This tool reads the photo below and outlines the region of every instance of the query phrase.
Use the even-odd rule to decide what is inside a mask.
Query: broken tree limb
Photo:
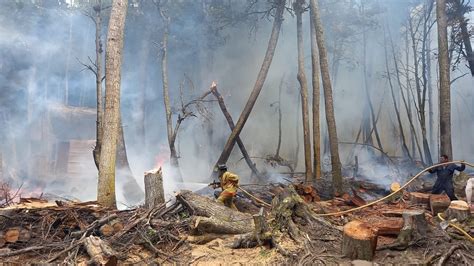
[[[225,117],[229,126],[231,131],[233,131],[235,127],[234,121],[233,120],[229,112],[228,111],[223,99],[222,95],[218,92],[217,87],[217,85],[213,82],[210,89],[211,93],[215,96],[218,102],[219,106]],[[242,141],[238,135],[236,138],[236,142],[238,146],[241,151],[244,158],[249,167],[256,176],[260,176],[260,174],[257,169],[255,165],[252,161]]]
[[[113,257],[116,257],[116,254],[107,242],[102,240],[98,237],[92,236],[90,236],[85,239],[84,243],[84,247],[86,248],[88,254],[91,258],[92,259],[90,260],[99,265],[106,265],[109,260],[113,260]]]
[[[176,199],[195,216],[192,220],[190,226],[195,229],[198,234],[208,233],[231,234],[240,234],[252,232],[254,230],[254,226],[251,214],[242,213],[227,207],[209,198],[194,193],[190,191],[183,190],[176,195]]]
[[[373,229],[369,225],[364,223],[360,221],[351,221],[344,226],[344,230],[342,247],[342,251],[343,255],[353,260],[356,259],[368,260],[371,261],[374,255],[377,244],[377,235]]]
[[[150,210],[156,207],[165,202],[164,194],[163,181],[162,171],[161,166],[159,169],[146,172],[144,177],[145,191],[145,207]]]

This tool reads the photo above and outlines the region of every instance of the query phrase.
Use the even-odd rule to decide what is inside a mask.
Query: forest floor
[[[276,235],[277,243],[288,254],[283,254],[278,249],[265,246],[235,249],[231,247],[233,238],[226,235],[218,236],[201,244],[192,241],[192,212],[177,201],[167,203],[150,210],[140,208],[120,211],[103,208],[93,202],[67,202],[33,198],[21,199],[19,203],[0,209],[0,265],[21,265],[47,262],[80,265],[87,265],[91,263],[108,265],[135,264],[153,264],[232,265],[253,264],[346,265],[399,264],[424,265],[438,264],[445,265],[474,265],[474,243],[451,227],[442,229],[440,220],[426,206],[410,202],[410,193],[406,192],[397,200],[385,201],[359,211],[336,216],[321,217],[330,224],[306,222],[298,217],[293,217],[294,222],[302,233],[303,238],[296,240],[285,229]],[[352,220],[363,221],[379,231],[388,229],[386,233],[378,235],[377,247],[372,262],[352,260],[343,256],[341,252],[343,233],[333,228],[340,228]],[[406,247],[391,247],[397,240],[397,236],[403,226],[402,213],[407,210],[424,210],[429,233]],[[342,211],[356,207],[359,199],[370,194],[370,186],[361,189],[359,182],[359,187],[353,189],[351,194],[320,202],[315,198],[305,203],[315,214]],[[275,187],[288,187],[289,185],[271,184],[265,186],[247,187],[248,191],[271,203],[271,195],[275,193]],[[252,206],[252,201],[245,199],[239,201],[238,207],[243,211],[253,214],[258,213],[259,207]],[[459,225],[469,234],[474,235],[474,212],[470,218]],[[314,184],[316,191],[323,189],[318,184]],[[267,207],[266,214],[272,211]]]

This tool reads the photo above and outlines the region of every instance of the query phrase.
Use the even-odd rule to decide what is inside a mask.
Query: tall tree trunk
[[[392,99],[397,119],[399,131],[400,131],[400,138],[402,146],[402,151],[403,155],[407,157],[411,160],[413,160],[410,154],[408,147],[406,143],[405,135],[399,109],[395,95],[391,74],[389,66],[389,60],[388,56],[387,47],[388,44],[386,38],[385,27],[384,30],[384,45],[385,65],[387,74],[387,78],[389,83]]]
[[[103,142],[101,148],[97,199],[98,203],[104,206],[114,208],[116,207],[115,186],[115,169],[116,157],[117,139],[120,114],[120,93],[121,71],[123,42],[125,22],[128,0],[113,0],[109,24],[107,41],[105,70],[106,76],[105,107],[103,129]]]
[[[321,176],[321,147],[320,145],[321,141],[320,118],[320,73],[318,49],[317,45],[315,25],[314,24],[314,15],[312,11],[310,11],[310,19],[311,41],[311,51],[312,73],[312,77],[313,97],[312,102],[313,144],[313,158],[314,178],[318,180]]]
[[[93,156],[95,164],[99,171],[99,163],[101,147],[102,143],[103,131],[103,107],[102,84],[102,66],[103,54],[101,33],[102,27],[102,20],[101,11],[102,9],[101,0],[98,0],[97,5],[93,8],[95,12],[94,23],[95,21],[95,35],[96,57],[95,61],[96,67],[96,71],[95,75],[96,79],[96,99],[97,107],[96,130],[96,143],[93,152]]]
[[[365,133],[365,143],[372,144],[372,127],[375,134],[376,140],[379,148],[383,150],[383,149],[375,120],[375,115],[373,106],[370,95],[369,82],[368,78],[367,63],[367,31],[364,25],[362,28],[363,40],[363,64],[364,84],[367,103],[367,107],[364,113],[364,121],[365,121],[364,125]],[[361,5],[361,14],[365,14],[364,6],[364,2],[362,0]],[[370,126],[370,121],[372,122],[372,126]]]
[[[146,119],[146,109],[146,92],[148,84],[148,59],[150,50],[149,43],[149,34],[145,34],[145,38],[142,42],[140,58],[141,57],[139,69],[139,78],[140,82],[138,96],[138,102],[136,107],[137,115],[137,134],[140,147],[145,147],[146,139],[145,129]],[[145,30],[149,30],[146,26]]]
[[[445,154],[450,158],[452,158],[451,128],[451,112],[450,89],[450,70],[448,54],[447,22],[446,11],[446,0],[437,0],[436,12],[437,16],[438,41],[439,53],[438,59],[439,67],[440,86],[439,87],[439,110],[440,132],[440,154]]]
[[[429,118],[428,122],[429,140],[430,149],[433,153],[435,145],[434,134],[435,134],[434,129],[434,115],[433,100],[434,102],[433,95],[432,77],[431,68],[431,31],[427,33],[426,48],[426,70],[428,97],[428,110]],[[433,21],[430,19],[429,24]],[[432,1],[434,0],[427,0]]]
[[[338,148],[338,142],[333,102],[331,82],[329,73],[327,53],[324,42],[324,35],[319,12],[317,0],[311,0],[311,10],[314,15],[314,23],[316,31],[316,38],[319,50],[320,62],[325,103],[326,117],[328,127],[329,137],[331,156],[333,187],[335,194],[339,194],[342,193],[342,179],[341,166]]]
[[[465,17],[465,13],[467,9],[466,6],[470,3],[465,4],[460,0],[455,0],[454,2],[455,6],[455,10],[461,31],[461,37],[464,45],[465,51],[465,55],[466,59],[468,62],[470,70],[472,76],[474,76],[474,55],[470,39],[470,34],[468,28],[468,21]]]
[[[249,116],[262,89],[269,69],[271,64],[278,40],[281,26],[283,19],[283,13],[285,9],[286,0],[277,0],[275,4],[276,6],[276,10],[271,34],[265,56],[252,91],[246,104],[236,124],[234,129],[230,135],[216,164],[226,163],[235,144],[236,139],[241,132]]]
[[[308,85],[305,73],[304,65],[304,49],[303,42],[302,21],[302,17],[304,0],[296,0],[293,5],[293,8],[295,11],[297,22],[297,39],[298,61],[298,69],[297,78],[300,85],[300,91],[302,103],[303,134],[304,147],[305,169],[305,181],[310,182],[313,176],[312,172],[311,149],[311,143],[309,121],[308,93]]]

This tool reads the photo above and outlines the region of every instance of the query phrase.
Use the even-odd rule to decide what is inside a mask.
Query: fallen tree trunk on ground
[[[252,232],[254,231],[254,225],[252,216],[250,214],[242,213],[227,207],[207,197],[203,196],[184,190],[176,195],[176,199],[195,216],[192,220],[190,226],[193,230],[195,234],[217,233],[218,234],[242,234]]]

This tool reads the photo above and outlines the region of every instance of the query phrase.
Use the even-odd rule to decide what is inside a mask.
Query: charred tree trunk
[[[450,158],[452,158],[451,128],[451,111],[450,88],[450,68],[448,54],[447,22],[446,11],[446,0],[436,0],[437,27],[438,29],[438,40],[439,54],[438,58],[440,83],[439,90],[439,110],[440,132],[440,154],[445,154]]]
[[[313,90],[312,109],[313,148],[313,157],[314,179],[318,179],[321,178],[321,146],[320,113],[320,74],[318,48],[317,46],[316,33],[314,22],[314,15],[310,10],[310,19],[311,41],[311,51],[312,73],[312,84]]]
[[[117,140],[120,112],[120,89],[123,39],[128,0],[113,0],[108,32],[106,55],[106,79],[105,106],[103,130],[104,130],[103,142],[101,148],[99,170],[98,191],[97,200],[102,206],[116,208],[115,187],[115,172]]]
[[[243,128],[263,87],[267,74],[271,64],[277,43],[283,18],[283,13],[285,9],[286,0],[278,0],[276,3],[276,10],[274,18],[273,26],[266,53],[263,62],[253,89],[245,106],[240,116],[234,129],[229,137],[219,158],[216,164],[226,163],[230,155],[236,141],[236,140]]]
[[[216,98],[218,102],[220,108],[224,115],[229,126],[231,131],[235,128],[235,125],[231,116],[227,109],[222,96],[217,90],[217,87],[214,83],[212,87],[211,85],[210,91]],[[252,171],[256,176],[259,176],[260,174],[257,169],[255,165],[252,161],[242,141],[239,136],[236,139],[237,145],[238,145],[247,164]]]
[[[324,42],[324,35],[319,12],[318,4],[317,0],[311,0],[311,10],[314,15],[314,23],[316,30],[316,37],[319,50],[320,62],[324,93],[326,113],[326,118],[328,126],[329,138],[331,154],[331,158],[333,181],[333,186],[335,193],[339,194],[342,193],[342,180],[341,165],[339,157],[337,133],[333,102],[331,82],[329,72],[327,53]]]
[[[304,50],[303,43],[302,20],[302,14],[304,11],[303,5],[305,0],[296,0],[293,5],[293,9],[295,10],[297,21],[297,32],[298,66],[298,71],[297,78],[299,82],[300,86],[300,91],[302,103],[303,135],[304,146],[305,170],[305,178],[306,182],[310,182],[313,177],[312,171],[311,152],[311,144],[309,122],[308,92],[308,85],[305,73],[304,65]]]
[[[155,171],[146,172],[144,177],[145,191],[145,207],[150,210],[156,207],[165,202],[162,171],[161,168]]]

